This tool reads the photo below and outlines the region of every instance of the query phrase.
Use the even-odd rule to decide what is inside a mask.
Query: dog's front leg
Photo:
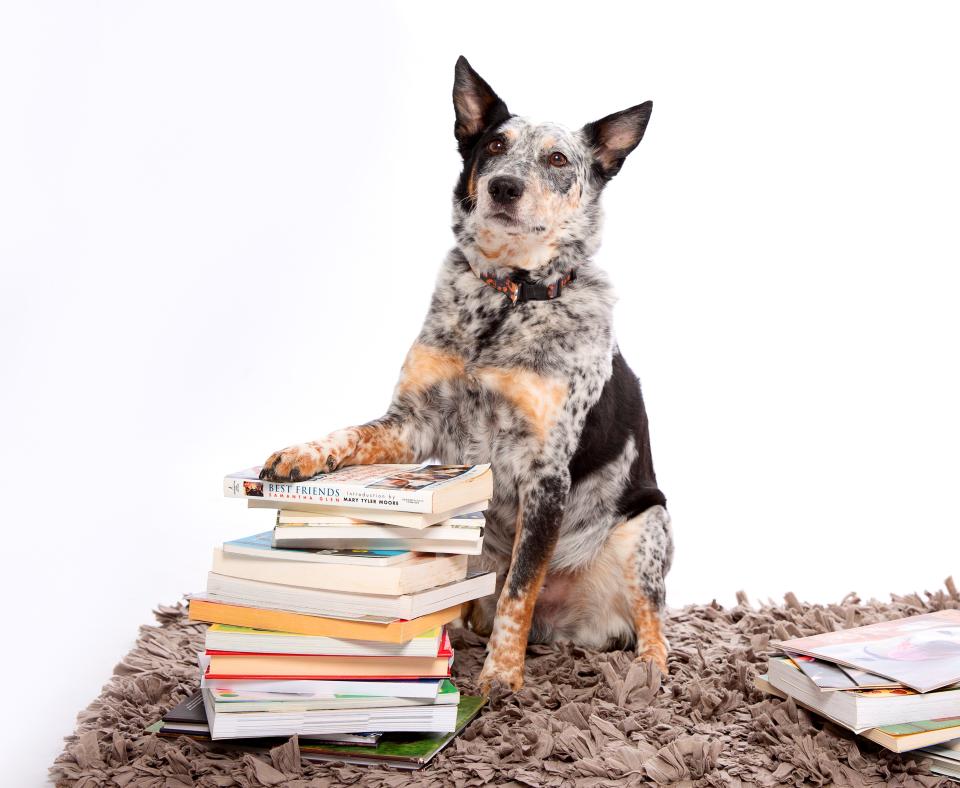
[[[338,430],[319,440],[291,446],[272,454],[264,464],[260,477],[280,481],[298,481],[348,465],[386,463],[405,463],[416,461],[414,442],[410,436],[411,430],[407,420],[397,413],[389,413],[384,417],[360,426]]]
[[[564,468],[538,476],[521,497],[510,567],[499,598],[485,663],[478,681],[483,692],[487,694],[494,683],[500,683],[515,691],[523,685],[525,651],[534,610],[556,542],[570,484],[569,471]]]
[[[321,439],[288,447],[272,454],[263,465],[260,477],[277,481],[298,481],[348,465],[387,463],[425,462],[434,452],[438,425],[429,397],[437,397],[443,388],[463,373],[464,360],[441,349],[417,341],[408,353],[387,414],[364,425],[338,430]]]

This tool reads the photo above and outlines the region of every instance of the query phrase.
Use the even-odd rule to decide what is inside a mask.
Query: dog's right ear
[[[475,143],[485,130],[508,119],[510,114],[505,104],[470,65],[466,58],[461,55],[458,59],[455,68],[455,77],[453,91],[453,101],[456,115],[455,134],[461,156],[466,159]]]

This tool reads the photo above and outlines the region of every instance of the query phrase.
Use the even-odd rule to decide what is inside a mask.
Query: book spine
[[[359,484],[339,483],[326,483],[321,477],[303,482],[275,482],[263,480],[252,480],[228,475],[224,480],[224,493],[226,497],[271,501],[288,504],[295,503],[349,507],[358,509],[389,510],[404,512],[432,513],[433,490],[414,491],[408,490],[403,491],[372,489]]]

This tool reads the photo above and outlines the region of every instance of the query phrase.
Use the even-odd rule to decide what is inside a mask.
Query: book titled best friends
[[[492,475],[489,465],[376,465],[352,466],[295,483],[273,482],[259,479],[261,467],[257,466],[226,476],[223,484],[226,496],[320,506],[349,506],[355,508],[390,509],[400,512],[434,513],[451,511],[465,503],[488,499],[492,492]]]

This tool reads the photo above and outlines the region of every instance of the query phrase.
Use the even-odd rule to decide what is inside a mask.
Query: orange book
[[[302,634],[348,639],[378,641],[392,643],[403,643],[429,630],[451,622],[460,616],[460,604],[410,620],[399,620],[387,623],[355,621],[222,603],[201,599],[191,599],[189,606],[189,616],[191,620]]]
[[[212,679],[299,679],[303,680],[356,679],[412,679],[449,677],[453,651],[448,649],[436,657],[356,657],[276,654],[254,654],[234,652],[207,652],[210,662],[205,676]]]

